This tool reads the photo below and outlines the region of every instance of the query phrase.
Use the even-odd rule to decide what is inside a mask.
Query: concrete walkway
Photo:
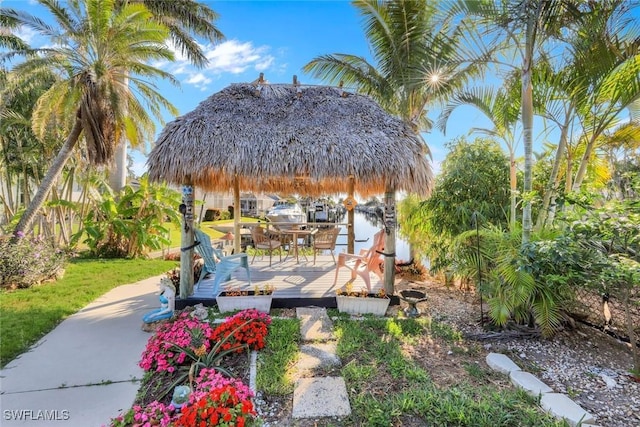
[[[1,418],[0,423],[3,427],[22,426],[46,426],[97,427],[108,424],[111,418],[130,408],[137,392],[143,371],[137,364],[150,335],[141,330],[143,314],[158,307],[158,285],[161,275],[140,282],[115,288],[65,320],[29,350],[8,364],[0,373],[0,410]]]

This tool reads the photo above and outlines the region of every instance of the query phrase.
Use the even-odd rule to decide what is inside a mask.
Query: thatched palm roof
[[[296,85],[234,84],[204,100],[196,109],[167,124],[158,139],[147,161],[150,179],[179,185],[189,183],[210,191],[226,191],[232,188],[237,176],[241,190],[312,195],[347,193],[349,176],[354,175],[356,193],[365,196],[384,192],[387,185],[397,190],[425,194],[431,189],[432,173],[424,141],[403,122],[387,113],[368,97],[344,92],[340,88],[324,87],[301,87]]]

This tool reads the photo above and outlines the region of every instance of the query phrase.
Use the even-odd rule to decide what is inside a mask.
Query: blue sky
[[[197,69],[178,56],[176,62],[159,65],[173,74],[181,83],[180,89],[165,83],[159,83],[163,95],[178,108],[181,115],[193,110],[202,100],[233,83],[254,81],[262,71],[267,80],[274,83],[289,83],[295,74],[302,83],[315,84],[322,83],[301,72],[302,67],[316,56],[333,53],[349,53],[371,58],[361,25],[361,20],[355,8],[347,1],[213,1],[208,3],[220,16],[216,24],[226,37],[224,42],[214,45],[203,42],[203,48],[211,63],[204,69]],[[471,127],[486,127],[488,123],[481,113],[469,108],[461,108],[452,115],[446,136],[437,130],[422,135],[432,151],[435,170],[446,155],[443,143],[458,135],[466,134]],[[27,10],[31,13],[38,14],[35,4],[32,0],[0,0],[0,6]],[[134,169],[138,175],[144,170],[145,156],[133,150]],[[36,40],[33,34],[21,31],[20,35],[37,45],[45,42]],[[429,115],[434,120],[437,116],[438,110],[432,110]],[[166,115],[167,122],[173,118]]]

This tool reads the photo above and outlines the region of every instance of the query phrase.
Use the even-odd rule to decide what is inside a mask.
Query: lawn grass
[[[478,380],[460,379],[458,384],[441,387],[431,379],[427,366],[423,366],[402,350],[402,344],[410,344],[419,336],[428,335],[441,338],[456,345],[462,337],[448,326],[425,319],[369,319],[361,321],[339,318],[334,321],[335,333],[338,338],[337,353],[343,362],[342,375],[345,379],[353,414],[341,425],[348,426],[431,425],[436,426],[566,426],[567,424],[541,412],[537,407],[537,401],[520,389],[498,389],[489,381],[482,381],[489,374],[476,367],[468,368],[471,373],[469,378]]]
[[[316,426],[393,426],[397,425],[462,426],[567,426],[567,423],[545,414],[539,409],[537,400],[522,390],[512,387],[496,387],[493,371],[475,364],[464,365],[469,377],[457,379],[455,384],[440,384],[430,376],[428,360],[426,365],[403,350],[403,346],[412,345],[421,338],[430,337],[460,348],[470,354],[474,354],[474,349],[465,345],[460,333],[450,326],[427,319],[370,318],[355,320],[338,315],[334,320],[334,332],[337,338],[337,353],[343,364],[340,374],[345,380],[352,411],[350,416],[340,419],[337,425],[335,419],[318,419]],[[260,352],[257,374],[257,388],[267,400],[288,399],[293,392],[293,380],[290,375],[297,360],[300,342],[299,322],[295,319],[274,319],[267,337],[267,346]]]
[[[256,387],[267,395],[280,396],[288,395],[293,393],[294,382],[291,376],[291,369],[297,361],[299,349],[300,333],[300,321],[296,319],[273,319],[267,336],[265,348],[259,352],[256,380]]]
[[[212,226],[224,226],[233,225],[234,221],[233,219],[229,220],[209,221],[203,221],[199,226],[204,232],[210,236],[212,240],[220,238],[225,234],[213,229]],[[168,222],[163,224],[170,232],[170,248],[180,247],[181,243],[181,224]],[[240,222],[257,222],[259,218],[246,217],[242,217]]]
[[[150,260],[137,259],[133,260],[113,259],[105,260],[83,259],[74,259],[67,264],[64,277],[54,282],[19,290],[0,292],[0,337],[0,366],[3,367],[14,358],[25,351],[40,338],[50,331],[63,320],[109,290],[123,284],[133,283],[143,279],[161,274],[177,266],[176,261]]]

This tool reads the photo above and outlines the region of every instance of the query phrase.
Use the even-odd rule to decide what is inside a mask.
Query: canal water
[[[371,219],[365,214],[360,212],[356,212],[354,218],[355,243],[354,247],[356,255],[362,249],[369,249],[373,243],[373,236],[384,227],[382,222]],[[408,243],[399,237],[396,230],[396,260],[409,261],[409,247]],[[336,253],[342,252],[346,252],[347,248],[347,229],[346,225],[340,225],[341,231],[336,244]],[[346,223],[346,216],[338,222],[342,223]]]

